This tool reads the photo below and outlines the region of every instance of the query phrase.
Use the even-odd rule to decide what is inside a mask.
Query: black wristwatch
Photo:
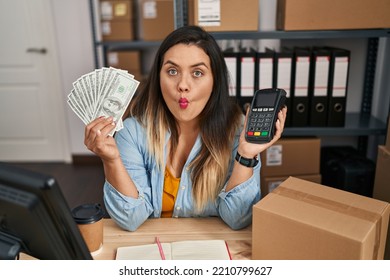
[[[255,158],[251,158],[249,159],[241,156],[237,150],[237,153],[235,159],[236,160],[242,165],[248,167],[253,167],[257,165],[259,160],[258,161],[257,157]]]

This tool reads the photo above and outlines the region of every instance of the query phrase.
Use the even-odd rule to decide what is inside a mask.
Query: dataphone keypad
[[[249,126],[247,132],[247,136],[252,137],[267,137],[270,133],[270,129],[272,126],[273,113],[275,109],[272,107],[264,107],[262,108],[252,108],[252,112],[249,116],[250,120],[249,121]]]

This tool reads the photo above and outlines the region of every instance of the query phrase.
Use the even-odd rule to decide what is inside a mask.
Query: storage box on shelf
[[[290,176],[284,175],[286,176],[261,176],[261,193],[262,197],[263,197],[269,193],[270,193],[281,184]],[[308,181],[321,184],[321,178],[322,178],[321,174],[309,174],[305,175],[294,175],[294,177]]]
[[[100,0],[100,6],[101,20],[121,20],[128,21],[132,19],[133,19],[133,10],[132,6],[133,4],[133,0]]]
[[[137,80],[141,80],[142,75],[140,74],[142,73],[141,68],[141,61],[140,52],[136,50],[134,51],[109,51],[107,54],[107,60],[108,66],[111,66],[115,68],[125,70],[134,75]]]
[[[133,4],[132,0],[105,0],[100,2],[100,12],[102,40],[105,41],[119,41],[134,40],[134,21],[133,10],[132,6]]]
[[[279,140],[273,145],[261,154],[261,161],[262,165],[261,172],[261,176],[292,176],[296,175],[319,174],[320,172],[320,150],[321,142],[320,138],[314,137],[286,137]]]
[[[390,18],[388,14],[390,10],[390,2],[386,0],[378,0],[374,1],[366,0],[329,0],[325,1],[321,0],[278,0],[277,7],[277,28],[281,30],[334,30],[357,29],[365,29],[386,28],[390,28]]]
[[[244,0],[240,1],[232,0],[215,1],[203,0],[188,0],[188,23],[191,25],[198,25],[204,28],[205,30],[213,32],[218,31],[258,31],[259,13],[258,15],[259,7],[259,0]]]
[[[141,14],[139,15],[141,19],[140,24],[140,35],[138,39],[148,41],[159,41],[164,39],[168,34],[174,30],[174,11],[173,0],[141,0]]]
[[[261,162],[262,166],[261,171],[261,190],[262,196],[266,195],[279,185],[282,181],[290,176],[294,176],[311,181],[321,183],[320,164],[320,159],[321,139],[314,137],[289,137],[285,138],[282,138],[264,152],[261,155]]]

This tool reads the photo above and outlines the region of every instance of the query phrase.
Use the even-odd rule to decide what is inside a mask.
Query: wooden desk
[[[169,242],[185,240],[220,239],[227,241],[233,259],[251,259],[251,243],[252,235],[251,226],[244,229],[235,231],[231,229],[219,218],[161,218],[157,219],[149,219],[134,232],[125,231],[116,225],[112,219],[104,219],[104,238],[102,251],[94,256],[94,259],[101,260],[110,260],[115,259],[117,247],[149,244],[154,243],[157,235],[161,242]]]

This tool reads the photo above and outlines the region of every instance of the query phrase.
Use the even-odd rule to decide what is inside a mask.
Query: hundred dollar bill
[[[103,116],[112,116],[116,126],[110,133],[110,135],[123,128],[122,117],[132,98],[139,84],[138,80],[135,80],[133,75],[124,70],[111,67],[102,67],[82,76],[73,83],[73,88],[68,96],[67,102],[74,112],[86,125],[98,117]]]
[[[89,121],[91,120],[93,115],[93,111],[91,107],[90,108],[90,104],[87,99],[87,98],[84,94],[83,89],[82,91],[81,87],[77,81],[73,83],[73,90],[72,88],[73,95],[77,101],[77,102],[83,110],[84,111],[86,116]]]
[[[139,82],[127,74],[122,71],[115,71],[112,79],[100,98],[94,117],[94,119],[98,117],[103,116],[107,117],[112,116],[114,121],[117,125],[117,128],[121,128],[117,124],[120,124],[121,119],[133,96],[139,84]],[[110,134],[111,136],[116,130],[114,129]]]
[[[82,113],[86,121],[89,122],[92,120],[92,116],[90,112],[87,109],[87,105],[85,100],[78,90],[75,88],[73,88],[68,96],[68,100],[69,98],[75,106],[76,103],[78,106],[79,111]]]
[[[100,91],[101,81],[103,77],[103,69],[98,69],[94,71],[95,73],[95,98],[96,102],[95,103],[94,112],[96,112],[96,108],[98,107],[100,96]]]
[[[74,102],[70,97],[67,101],[67,102],[76,115],[82,120],[85,125],[89,124],[88,123],[88,122],[85,117],[83,112],[80,109],[78,105],[74,103]]]

